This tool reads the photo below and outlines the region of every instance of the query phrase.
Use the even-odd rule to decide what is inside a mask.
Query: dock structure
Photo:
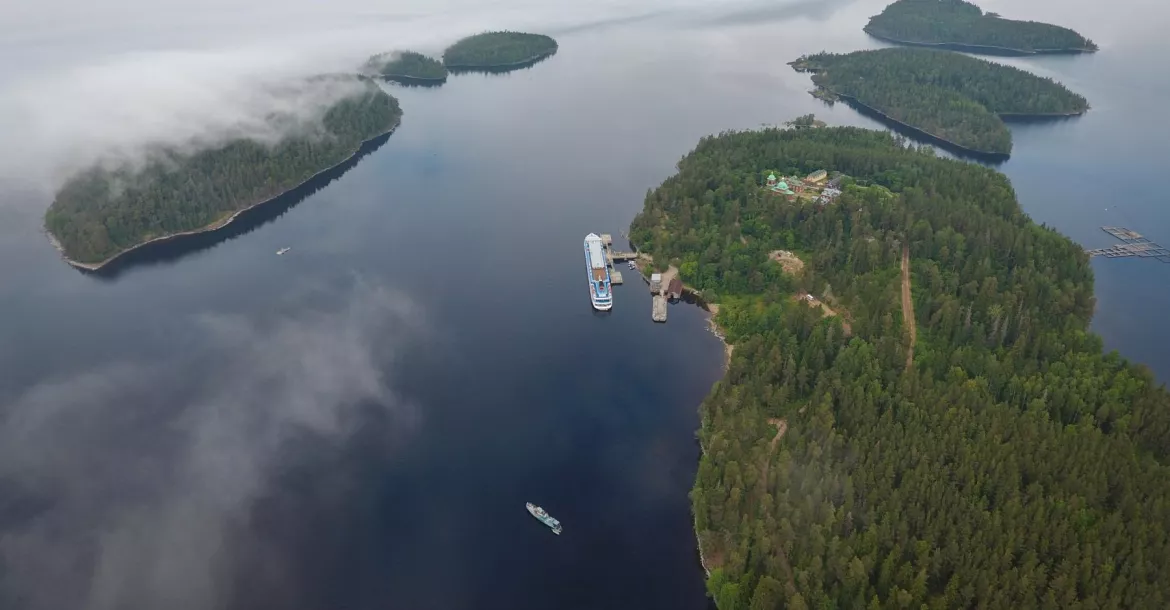
[[[666,322],[667,316],[667,304],[666,297],[661,294],[656,294],[653,296],[652,311],[652,321],[661,323]]]
[[[611,268],[610,273],[611,283],[615,285],[621,285],[623,282],[623,278],[621,272],[616,269]]]
[[[1122,243],[1104,248],[1091,249],[1086,252],[1090,257],[1101,256],[1108,258],[1139,257],[1144,258],[1152,258],[1161,262],[1170,263],[1170,250],[1151,241],[1135,231],[1121,227],[1103,226],[1102,230],[1120,240]]]
[[[662,273],[654,273],[650,275],[649,286],[651,294],[659,295],[663,293],[662,277]]]
[[[611,248],[606,249],[609,262],[611,265],[615,262],[622,262],[632,260],[636,260],[638,257],[637,253],[633,252],[615,250]]]

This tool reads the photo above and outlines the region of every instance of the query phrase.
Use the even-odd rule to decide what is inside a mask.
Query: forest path
[[[774,452],[778,443],[786,432],[788,428],[787,422],[785,419],[769,418],[767,422],[777,427],[777,433],[770,443],[771,451]]]
[[[902,308],[904,323],[909,330],[910,336],[910,343],[907,355],[906,368],[908,369],[912,366],[916,339],[916,324],[911,294],[910,271],[910,266],[908,244],[904,244],[903,249],[901,267],[902,274],[901,289]]]
[[[787,420],[782,418],[768,418],[768,423],[777,426],[777,433],[770,442],[770,451],[764,457],[761,471],[761,475],[764,482],[765,490],[771,493],[770,485],[768,485],[769,465],[779,442],[788,429]],[[793,595],[796,591],[795,575],[782,542],[776,546],[776,555],[786,578],[788,595]]]

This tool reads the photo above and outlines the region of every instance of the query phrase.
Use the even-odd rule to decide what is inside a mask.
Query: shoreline
[[[880,41],[901,45],[943,49],[965,52],[980,53],[987,55],[1006,56],[1063,55],[1071,55],[1095,53],[1098,49],[1082,48],[1040,49],[1029,50],[1007,47],[956,42],[923,42],[902,40],[877,34],[871,31],[868,25],[862,30],[868,35]]]
[[[309,182],[315,178],[348,162],[360,153],[364,145],[377,139],[393,133],[401,124],[401,115],[387,130],[360,142],[355,150],[339,162],[322,169],[308,177],[272,196],[233,212],[230,216],[196,229],[159,236],[124,249],[97,263],[85,263],[69,258],[60,242],[46,227],[42,228],[52,245],[67,263],[75,268],[87,271],[98,271],[122,257],[152,244],[179,239],[189,236],[211,233],[226,228],[242,214],[253,209],[274,201]]]
[[[518,67],[522,67],[532,62],[536,62],[553,55],[559,50],[559,46],[543,53],[538,54],[526,59],[514,62],[501,64],[480,65],[464,64],[444,64],[450,72],[460,71],[469,71],[484,70],[488,71]]]
[[[999,152],[976,149],[961,145],[940,136],[931,133],[923,129],[894,118],[880,110],[862,102],[853,96],[839,93],[826,88],[821,88],[847,103],[864,109],[879,116],[889,122],[920,135],[923,139],[927,139],[952,148],[967,154],[988,158],[989,160],[1002,161],[1009,159],[1011,152]]]
[[[734,350],[735,345],[727,341],[726,336],[715,319],[719,312],[721,306],[716,303],[707,303],[700,298],[694,303],[710,314],[708,321],[708,328],[716,337],[723,346],[724,359],[722,376],[715,382],[721,381],[727,376]],[[697,517],[693,504],[691,510],[696,543],[700,565],[708,579],[712,575],[703,551],[701,538],[697,522]],[[696,433],[700,450],[700,460],[707,454],[700,436]],[[695,292],[685,285],[683,289],[693,296]]]
[[[683,283],[683,293],[689,303],[697,306],[710,314],[707,320],[708,324],[708,330],[719,340],[723,347],[724,360],[722,369],[723,373],[716,382],[724,380],[728,371],[734,351],[735,345],[727,341],[725,334],[719,326],[715,319],[719,312],[721,306],[717,303],[710,303],[703,299],[701,292]],[[696,541],[696,548],[700,565],[704,572],[706,577],[710,579],[711,571],[703,551],[701,538],[697,525],[697,516],[692,504],[692,527]],[[639,250],[631,241],[630,246],[637,252],[639,260],[646,259],[652,266],[653,256]],[[697,430],[696,437],[700,450],[700,460],[707,453]],[[645,282],[649,281],[641,272],[639,266],[639,275]],[[668,270],[673,270],[676,275],[678,270],[672,266]],[[702,401],[698,408],[702,409]]]
[[[421,77],[402,74],[377,74],[377,77],[402,84],[413,84],[429,86],[433,86],[443,84],[447,81],[448,76],[436,77]]]

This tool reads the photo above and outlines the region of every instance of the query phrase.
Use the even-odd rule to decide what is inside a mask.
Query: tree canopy
[[[1088,100],[1049,78],[1037,76],[1022,70],[952,52],[909,48],[887,48],[843,54],[822,53],[801,58],[792,64],[798,69],[812,71],[815,84],[836,94],[847,96],[898,121],[960,146],[982,152],[1006,154],[1011,151],[1011,134],[998,115],[1047,115],[1080,113],[1088,108]]]
[[[413,51],[402,51],[398,52],[381,54],[370,58],[368,65],[376,74],[389,79],[399,78],[425,80],[446,80],[448,73],[447,68],[441,61]]]
[[[505,31],[481,33],[463,38],[447,48],[443,55],[443,60],[448,68],[482,68],[503,67],[533,61],[556,52],[558,45],[554,39],[545,35]]]
[[[361,80],[359,93],[340,99],[325,111],[316,130],[286,137],[275,144],[240,138],[222,145],[191,154],[175,149],[163,150],[140,169],[127,166],[111,168],[99,164],[76,175],[65,183],[45,214],[45,225],[72,261],[95,264],[151,239],[207,227],[223,220],[237,212],[296,187],[324,169],[337,165],[359,150],[361,143],[392,130],[402,116],[397,100],[380,89],[373,81]]]
[[[731,132],[703,139],[678,165],[678,173],[651,192],[631,228],[631,239],[658,260],[677,264],[685,281],[722,306],[716,318],[736,347],[727,372],[702,405],[699,437],[704,450],[691,497],[700,544],[711,574],[707,587],[721,610],[793,608],[1090,608],[1170,606],[1170,410],[1170,397],[1144,368],[1102,351],[1101,340],[1087,330],[1094,305],[1089,259],[1079,246],[1022,213],[1007,177],[988,168],[938,157],[884,133],[850,127]],[[841,195],[829,205],[777,196],[761,184],[768,172],[802,175],[820,169],[844,172]],[[768,258],[776,248],[796,252],[806,264],[792,276]],[[836,311],[831,316],[792,297],[807,290]],[[902,311],[902,257],[909,259],[909,312]]]
[[[994,14],[986,14],[977,6],[964,0],[897,0],[871,19],[864,29],[869,34],[895,42],[936,45],[960,45],[973,52],[1012,51],[1027,54],[1039,52],[1080,51],[1097,51],[1097,45],[1071,29],[1041,22],[1004,19]]]

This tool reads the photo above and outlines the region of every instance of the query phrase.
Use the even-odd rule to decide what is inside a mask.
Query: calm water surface
[[[611,315],[591,313],[582,276],[581,238],[589,231],[619,233],[641,207],[642,198],[704,134],[775,123],[812,111],[833,124],[877,125],[842,105],[829,109],[808,95],[809,79],[784,64],[803,53],[879,47],[859,30],[884,2],[824,1],[783,5],[732,4],[557,31],[561,52],[533,68],[505,76],[461,75],[439,89],[394,89],[406,113],[400,131],[343,177],[255,230],[174,260],[132,268],[111,280],[85,276],[65,266],[37,232],[39,217],[29,206],[6,209],[0,234],[0,399],[7,405],[5,458],[37,476],[6,475],[0,525],[17,534],[1,565],[43,591],[27,606],[117,607],[119,601],[189,607],[374,608],[707,608],[686,499],[698,460],[696,406],[720,374],[721,351],[697,307],[673,306],[666,326],[649,322],[650,297],[638,280],[618,288]],[[1015,155],[1000,168],[1010,176],[1028,213],[1091,248],[1111,243],[1099,225],[1124,225],[1170,245],[1170,216],[1162,203],[1170,137],[1160,106],[1170,89],[1156,62],[1168,52],[1156,20],[1120,20],[1120,1],[1097,7],[1047,1],[983,3],[1012,17],[1051,18],[1090,34],[1103,48],[1096,56],[1007,60],[1062,81],[1090,98],[1092,112],[1068,123],[1014,127]],[[1096,261],[1099,310],[1094,324],[1109,346],[1170,378],[1170,332],[1159,315],[1170,308],[1170,265],[1137,260]],[[566,525],[557,538],[526,515],[524,501],[541,503]],[[1128,0],[1134,11],[1166,11]]]

